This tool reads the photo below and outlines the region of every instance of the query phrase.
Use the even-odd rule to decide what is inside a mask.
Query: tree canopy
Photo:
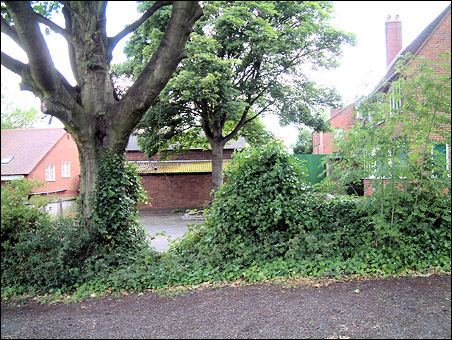
[[[221,169],[222,150],[225,143],[235,137],[242,128],[264,114],[275,113],[279,116],[282,124],[296,123],[310,126],[317,130],[323,130],[327,127],[318,111],[324,105],[337,105],[339,97],[333,89],[320,87],[308,79],[302,68],[309,66],[330,68],[335,67],[343,45],[353,42],[353,36],[332,27],[328,22],[334,8],[331,2],[225,1],[203,2],[204,15],[197,23],[187,45],[188,58],[182,61],[173,78],[161,93],[155,106],[150,109],[140,124],[141,135],[149,141],[141,143],[149,154],[154,154],[168,145],[165,141],[183,133],[187,136],[198,136],[201,128],[213,150],[213,189],[222,184]],[[161,37],[168,11],[161,11],[158,16],[151,18],[130,41],[124,52],[132,58],[114,71],[118,74],[127,74],[135,78],[141,71],[145,61],[156,48],[150,37]],[[140,10],[146,10],[152,3],[144,2]]]
[[[293,153],[296,154],[312,154],[313,150],[312,137],[312,133],[309,131],[305,129],[300,129],[298,135],[296,143],[293,147]]]

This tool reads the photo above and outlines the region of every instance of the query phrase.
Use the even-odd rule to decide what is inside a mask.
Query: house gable
[[[29,174],[28,178],[35,178],[44,183],[44,185],[37,189],[36,192],[60,192],[58,196],[74,196],[78,195],[80,180],[80,168],[78,150],[75,142],[72,136],[67,131],[38,163]],[[53,165],[55,174],[55,181],[46,181],[46,166]],[[63,174],[63,165],[67,171],[70,171]]]
[[[370,97],[378,92],[386,92],[391,82],[397,79],[396,68],[396,59],[409,53],[415,56],[423,56],[428,60],[434,60],[441,54],[451,51],[451,6],[449,5],[433,22],[424,29],[421,33],[408,47],[401,51],[389,66],[386,74],[369,96]],[[313,132],[313,153],[318,154],[332,154],[332,148],[330,145],[334,137],[329,133],[325,134]],[[331,125],[336,128],[341,127],[345,130],[349,128],[353,123],[354,117],[351,121],[338,119],[333,119],[333,110],[332,112]],[[353,104],[341,110],[337,111],[346,113],[348,107],[354,106]]]
[[[2,180],[11,180],[17,178],[33,178],[45,184],[34,191],[34,193],[56,193],[60,196],[74,196],[78,194],[80,169],[77,146],[72,136],[62,128],[57,129],[30,129],[2,130],[2,159],[9,156],[13,157],[11,161],[1,166]],[[55,178],[50,181],[46,181],[46,165],[53,165],[52,169],[54,170]],[[65,174],[61,173],[63,165],[65,168]]]
[[[64,129],[14,129],[10,130],[1,130],[1,158],[9,156],[14,158],[7,164],[1,164],[1,175],[28,175],[38,163],[52,148],[65,133]]]

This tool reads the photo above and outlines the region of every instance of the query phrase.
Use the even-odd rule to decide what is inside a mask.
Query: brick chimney
[[[399,21],[399,15],[395,16],[394,20],[392,20],[390,15],[387,15],[387,20],[385,24],[386,40],[386,58],[387,66],[389,66],[402,48],[402,30],[401,21]]]

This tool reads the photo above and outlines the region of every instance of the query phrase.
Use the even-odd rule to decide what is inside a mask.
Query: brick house
[[[354,104],[351,104],[341,109],[331,109],[330,113],[330,117],[328,120],[330,123],[331,128],[338,129],[345,131],[352,127],[355,119]],[[313,154],[332,154],[335,145],[333,133],[329,132],[324,133],[320,132],[312,132],[313,142]]]
[[[141,181],[149,197],[150,205],[141,204],[140,209],[142,213],[160,213],[169,212],[173,210],[199,209],[203,207],[205,203],[209,198],[212,182],[212,177],[211,173],[212,169],[212,150],[192,149],[183,153],[172,155],[167,161],[159,161],[159,156],[148,158],[145,153],[139,150],[136,136],[131,136],[127,147],[126,158],[128,161],[138,166],[138,173],[141,177]],[[232,154],[236,149],[245,147],[245,142],[244,138],[240,138],[236,141],[228,142],[225,146],[223,153],[223,170],[231,161]]]
[[[65,197],[74,197],[78,195],[80,180],[80,167],[77,146],[72,136],[62,128],[52,128],[50,129],[21,129],[1,130],[1,180],[2,184],[13,179],[25,178],[30,179],[34,178],[44,184],[33,192],[36,194],[53,194],[60,198]]]
[[[436,19],[427,26],[415,40],[402,51],[402,26],[397,15],[393,21],[389,16],[385,24],[386,44],[386,52],[387,70],[386,74],[374,90],[371,95],[378,92],[386,92],[391,82],[396,80],[396,62],[399,57],[410,54],[416,57],[423,56],[427,60],[433,60],[439,55],[451,51],[451,6],[449,5]],[[329,120],[333,128],[338,128],[346,130],[352,126],[356,116],[353,111],[354,109],[354,103],[342,109],[331,111],[331,116]],[[330,133],[319,133],[313,132],[313,153],[324,154],[332,154],[334,147],[334,136]],[[364,190],[365,194],[371,194],[372,190],[371,179],[364,179]],[[444,143],[448,166],[450,170],[450,146]],[[437,136],[432,136],[432,139],[438,139]]]

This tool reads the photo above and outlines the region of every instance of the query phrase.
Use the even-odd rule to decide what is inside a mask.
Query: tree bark
[[[222,175],[223,167],[223,152],[224,144],[222,140],[216,140],[211,143],[212,151],[212,183],[213,195],[220,188],[223,183],[223,173]]]
[[[13,38],[27,54],[29,63],[24,64],[2,53],[2,64],[22,77],[22,88],[33,92],[41,101],[41,112],[59,118],[68,132],[72,134],[78,147],[81,170],[81,179],[80,190],[82,214],[88,219],[91,212],[100,161],[107,151],[116,154],[124,154],[130,136],[136,125],[170,79],[178,64],[186,56],[185,45],[196,20],[203,14],[197,1],[174,1],[172,13],[165,32],[156,51],[134,84],[119,101],[110,78],[110,64],[112,49],[122,36],[118,36],[111,39],[106,36],[106,1],[73,1],[65,2],[63,11],[66,22],[66,29],[58,29],[68,41],[72,68],[78,84],[73,88],[55,68],[46,44],[39,27],[39,22],[43,22],[51,28],[58,27],[35,13],[28,1],[6,1],[6,7],[14,22],[13,27],[2,18],[2,31]],[[137,28],[145,18],[126,29],[130,32]]]

